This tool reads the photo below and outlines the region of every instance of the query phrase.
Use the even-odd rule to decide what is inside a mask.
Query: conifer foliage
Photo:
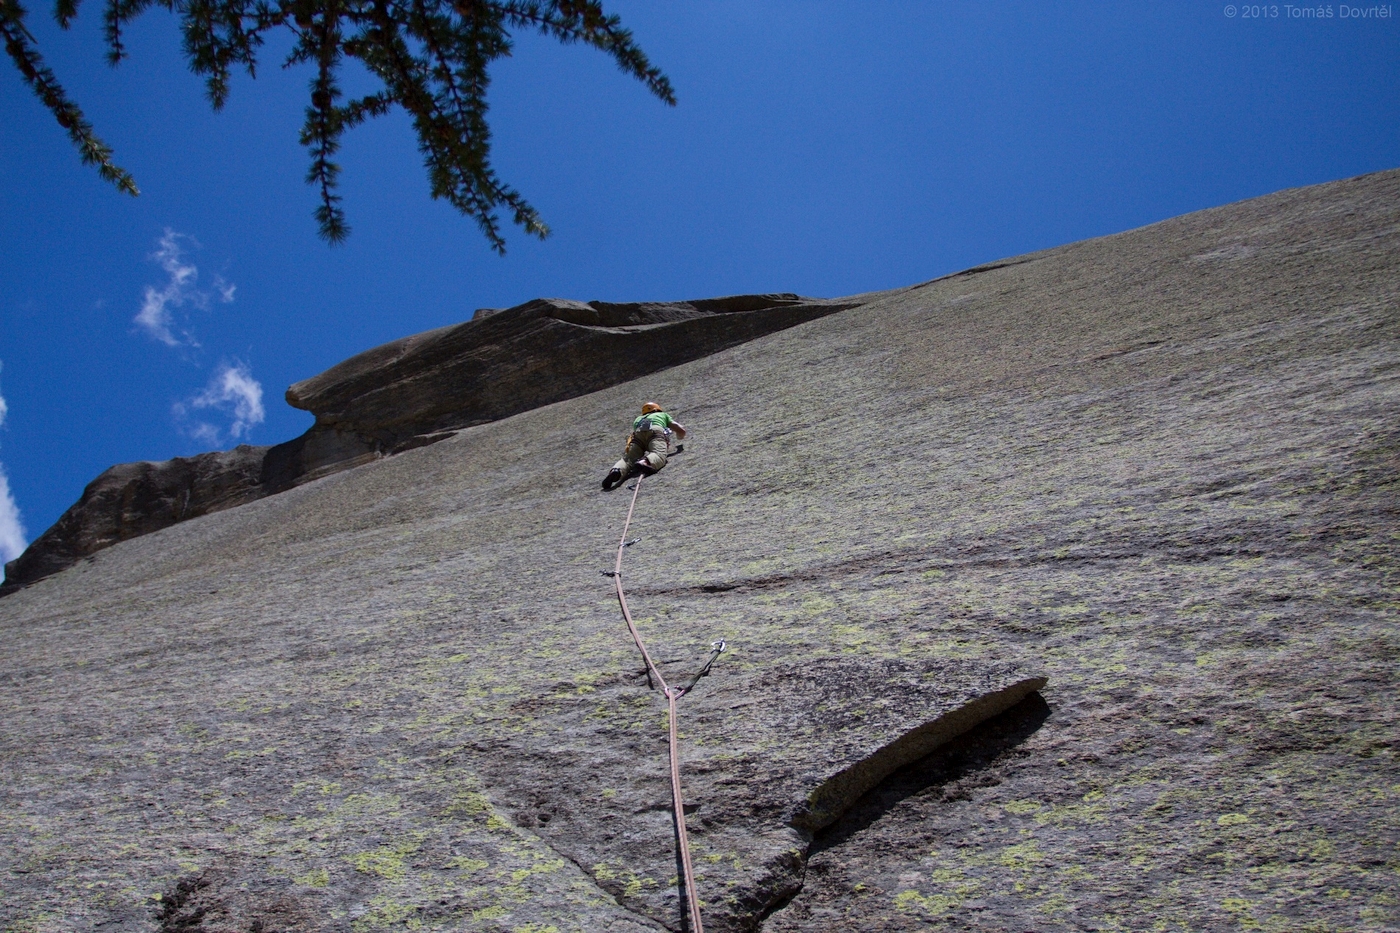
[[[331,243],[343,241],[349,231],[336,189],[340,167],[334,160],[344,131],[400,106],[412,117],[433,194],[475,220],[495,251],[505,252],[497,210],[504,207],[525,231],[543,239],[549,229],[520,193],[502,181],[491,167],[487,96],[490,63],[512,51],[511,30],[534,30],[567,44],[581,42],[605,52],[667,105],[676,103],[670,81],[649,60],[617,17],[605,13],[600,0],[106,0],[104,23],[111,65],[124,58],[123,27],[150,6],[161,6],[181,17],[185,48],[193,71],[205,77],[208,97],[216,111],[227,101],[231,71],[240,67],[255,77],[258,52],[269,32],[286,28],[295,40],[285,65],[311,65],[310,100],[299,138],[312,157],[306,180],[318,188],[321,201],[315,212],[322,236]],[[0,37],[24,79],[69,135],[85,163],[95,165],[101,176],[129,194],[138,194],[133,176],[113,162],[113,154],[44,63],[25,21],[28,12],[18,0],[0,0]],[[382,84],[375,93],[345,100],[337,75],[346,56],[360,61]],[[81,0],[56,0],[55,19],[65,29],[74,21]]]

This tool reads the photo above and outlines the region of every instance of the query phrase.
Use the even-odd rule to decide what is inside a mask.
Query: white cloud
[[[220,276],[216,275],[214,278],[213,285],[219,296],[221,303],[231,303],[234,299],[236,285],[229,283]]]
[[[204,390],[190,398],[173,406],[173,414],[184,432],[190,437],[215,446],[222,446],[225,434],[217,426],[193,416],[193,412],[218,412],[228,417],[227,437],[232,440],[246,438],[252,428],[265,420],[265,411],[262,401],[263,389],[246,364],[237,361],[222,363]]]
[[[0,465],[0,563],[7,562],[19,556],[27,548],[26,534],[17,505],[9,487],[8,478],[1,463]]]
[[[192,238],[167,228],[158,242],[158,249],[150,258],[159,264],[168,277],[164,287],[146,286],[141,308],[134,320],[149,336],[171,347],[187,346],[198,347],[198,342],[190,331],[176,320],[174,309],[183,310],[186,306],[207,310],[214,295],[198,288],[198,268],[186,259],[182,241],[187,241],[197,249],[198,243]],[[213,286],[218,300],[223,303],[233,302],[236,287],[215,275]]]
[[[0,563],[7,562],[19,556],[27,548],[26,534],[17,505],[14,500],[3,465],[0,463]],[[8,412],[8,406],[3,396],[0,394],[0,428],[4,425]]]

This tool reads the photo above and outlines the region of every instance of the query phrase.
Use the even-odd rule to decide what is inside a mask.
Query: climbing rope
[[[678,740],[677,711],[677,700],[690,691],[725,649],[723,640],[714,643],[711,657],[704,667],[685,687],[675,688],[669,686],[651,657],[631,617],[622,583],[622,559],[624,549],[639,540],[627,541],[627,535],[643,481],[639,475],[617,550],[615,567],[611,575],[614,579],[618,600],[628,628],[645,663],[649,685],[655,688],[658,684],[668,703],[669,729],[669,749],[674,821],[682,867],[683,883],[687,899],[692,933],[704,933],[688,841],[681,787]]]

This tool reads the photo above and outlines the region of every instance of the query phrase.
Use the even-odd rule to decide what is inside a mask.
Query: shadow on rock
[[[1051,715],[1051,709],[1039,693],[1033,693],[1006,711],[993,717],[925,757],[894,772],[879,785],[867,793],[835,823],[816,834],[808,854],[808,858],[845,843],[880,819],[901,802],[915,796],[937,794],[948,800],[965,799],[971,786],[980,786],[975,775],[988,769],[1000,758],[1033,735]],[[985,783],[996,783],[995,777]]]

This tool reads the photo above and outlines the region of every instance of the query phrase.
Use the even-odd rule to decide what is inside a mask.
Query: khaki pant
[[[628,443],[623,457],[613,467],[625,476],[631,472],[632,464],[645,457],[649,465],[655,470],[661,470],[667,463],[668,440],[664,432],[657,431],[649,435],[635,436]]]

